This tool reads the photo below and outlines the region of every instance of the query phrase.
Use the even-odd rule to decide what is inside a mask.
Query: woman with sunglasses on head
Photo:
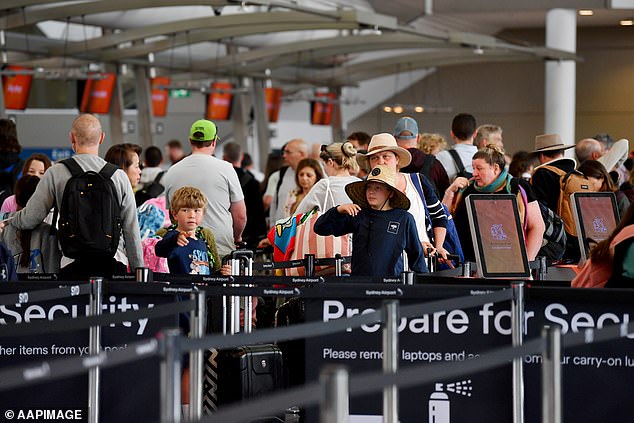
[[[320,155],[323,165],[327,177],[317,182],[296,208],[295,214],[307,213],[317,207],[323,212],[335,206],[352,202],[345,191],[345,187],[348,183],[359,181],[359,178],[350,174],[358,172],[358,165],[356,159],[356,150],[350,141],[342,143],[332,143],[328,145],[322,145]]]

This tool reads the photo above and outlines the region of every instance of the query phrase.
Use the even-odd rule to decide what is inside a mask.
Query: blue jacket
[[[421,274],[428,271],[424,258],[423,250],[418,235],[414,219],[405,209],[394,209],[386,211],[379,211],[371,209],[362,209],[355,217],[339,213],[335,206],[324,214],[315,222],[314,229],[318,235],[331,235],[340,236],[349,233],[353,233],[352,274],[362,276],[377,276],[388,277],[399,276],[403,269],[402,250],[407,252],[410,269]]]

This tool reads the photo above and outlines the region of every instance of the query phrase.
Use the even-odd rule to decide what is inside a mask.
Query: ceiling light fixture
[[[593,16],[594,14],[594,10],[582,9],[578,11],[578,14],[581,16]]]
[[[453,108],[449,106],[428,106],[421,104],[412,105],[410,104],[384,104],[382,107],[383,112],[388,113],[402,114],[403,113],[453,113]]]
[[[634,20],[633,18],[630,18],[626,19],[620,20],[619,25],[622,26],[634,26]]]

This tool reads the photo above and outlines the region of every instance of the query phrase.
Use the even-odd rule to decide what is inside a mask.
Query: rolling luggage
[[[214,370],[217,377],[217,384],[207,384],[214,392],[205,393],[207,397],[215,399],[217,405],[221,405],[253,398],[270,393],[284,387],[283,366],[282,353],[276,345],[270,344],[243,346],[229,350],[218,351],[215,360],[207,360],[207,365],[216,364],[215,368],[207,370]],[[244,320],[244,333],[249,333],[251,329],[249,317],[251,313],[247,312],[251,307],[250,297],[228,297],[223,305],[223,332],[232,334],[240,331],[240,320]],[[244,250],[239,250],[232,253],[233,266],[235,274],[251,275],[253,252]],[[244,319],[239,318],[240,303],[245,304]]]

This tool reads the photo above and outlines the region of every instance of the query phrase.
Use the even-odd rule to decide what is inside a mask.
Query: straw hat
[[[620,139],[611,147],[609,151],[597,160],[602,163],[608,172],[609,172],[622,163],[626,160],[628,155],[629,149],[629,143],[627,139]]]
[[[345,190],[352,201],[363,208],[370,208],[366,196],[366,187],[368,183],[373,182],[381,183],[386,185],[392,190],[393,194],[389,201],[393,208],[399,208],[407,210],[410,206],[410,202],[406,195],[396,188],[396,171],[385,165],[377,165],[368,175],[367,180],[355,182],[346,185]]]
[[[565,145],[561,139],[560,135],[556,134],[545,134],[543,135],[539,135],[535,137],[535,148],[534,153],[538,153],[547,151],[562,150],[568,149],[574,147],[574,145]]]
[[[359,154],[357,160],[362,167],[369,167],[366,162],[369,160],[369,156],[385,151],[391,151],[399,157],[399,162],[398,166],[401,168],[410,164],[411,160],[411,154],[405,149],[399,146],[398,145],[394,136],[388,133],[381,133],[373,136],[368,146],[368,150],[367,154]]]

